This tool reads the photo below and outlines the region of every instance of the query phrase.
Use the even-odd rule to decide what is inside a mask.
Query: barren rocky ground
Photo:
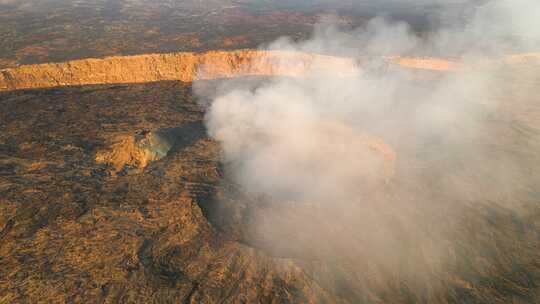
[[[325,293],[321,288],[310,283],[306,275],[288,261],[269,258],[261,252],[222,237],[208,221],[198,205],[207,202],[215,192],[221,174],[218,163],[218,147],[206,137],[201,123],[202,111],[191,99],[189,84],[163,82],[153,84],[118,86],[96,86],[9,93],[2,96],[2,108],[10,108],[9,113],[2,110],[2,209],[1,298],[3,302],[68,301],[87,302],[116,301],[216,302],[220,299],[252,301],[266,297],[275,301],[290,301]],[[95,162],[95,154],[102,149],[109,149],[117,136],[134,137],[138,132],[162,130],[174,127],[179,136],[167,156],[138,172],[126,167],[120,172],[108,165]]]

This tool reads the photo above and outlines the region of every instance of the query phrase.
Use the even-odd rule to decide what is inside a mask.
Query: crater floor
[[[92,85],[0,92],[0,278],[0,302],[79,302],[270,303],[533,303],[540,300],[540,257],[538,192],[530,191],[522,199],[524,206],[518,211],[495,204],[455,204],[445,209],[441,203],[424,209],[425,231],[432,225],[440,225],[455,233],[424,236],[448,245],[446,251],[456,257],[440,265],[422,248],[413,247],[414,237],[395,219],[388,218],[388,233],[394,241],[385,245],[387,252],[411,261],[411,265],[422,268],[422,279],[411,274],[407,266],[391,267],[376,259],[355,263],[364,256],[373,257],[361,243],[340,244],[339,233],[329,227],[327,239],[336,238],[320,251],[307,256],[298,248],[307,248],[318,239],[312,235],[266,235],[252,226],[253,219],[274,212],[285,225],[302,216],[313,216],[317,225],[325,225],[316,217],[332,211],[335,206],[322,210],[298,208],[279,203],[271,204],[249,194],[227,179],[220,161],[220,146],[206,135],[203,120],[205,110],[196,102],[190,82],[160,81],[151,83]],[[99,161],[99,154],[123,142],[119,138],[139,140],[152,132],[166,138],[167,148],[143,164],[135,161],[120,163]],[[502,145],[526,132],[533,152],[540,129],[521,127],[508,128],[500,139]],[[268,248],[264,237],[290,237],[289,245],[283,248]],[[415,154],[404,147],[396,146],[399,161]],[[522,151],[527,162],[537,164],[538,155]],[[437,160],[440,166],[456,165],[456,156],[450,155],[446,162]],[[537,126],[534,111],[527,111],[529,126]],[[533,91],[537,83],[523,84],[528,92]],[[366,228],[371,223],[359,223],[354,229]],[[530,101],[527,106],[534,110],[539,106]],[[397,180],[407,179],[398,172]],[[514,104],[506,112],[512,114]]]

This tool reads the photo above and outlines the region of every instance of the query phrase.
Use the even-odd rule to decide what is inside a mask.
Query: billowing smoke
[[[489,1],[465,11],[465,21],[444,22],[445,27],[427,35],[415,35],[406,24],[378,17],[359,29],[345,29],[332,25],[332,20],[322,20],[310,40],[297,42],[284,37],[264,48],[352,57],[357,62],[358,76],[341,76],[330,70],[315,69],[304,78],[241,79],[224,81],[215,91],[198,90],[202,99],[211,99],[207,115],[207,126],[210,135],[222,145],[225,168],[229,178],[246,192],[266,202],[260,206],[247,206],[251,211],[246,226],[246,240],[278,255],[303,259],[340,260],[335,269],[313,266],[313,275],[325,284],[345,285],[359,293],[377,282],[380,273],[393,278],[404,276],[411,282],[424,282],[445,269],[445,265],[467,258],[458,256],[458,248],[470,246],[471,256],[477,248],[465,228],[459,228],[469,209],[481,206],[496,206],[515,210],[539,197],[534,188],[539,183],[540,159],[535,151],[540,150],[539,105],[533,83],[539,79],[526,68],[504,65],[500,59],[506,54],[540,50],[540,6],[536,0]],[[456,71],[438,72],[409,69],[388,63],[391,56],[435,56],[462,62],[464,67]],[[335,279],[339,266],[351,273]]]

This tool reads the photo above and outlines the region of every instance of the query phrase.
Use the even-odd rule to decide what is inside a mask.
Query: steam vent
[[[367,304],[540,303],[540,34],[533,20],[539,20],[537,0],[437,1],[292,1],[176,1],[0,0],[0,303],[290,303]]]

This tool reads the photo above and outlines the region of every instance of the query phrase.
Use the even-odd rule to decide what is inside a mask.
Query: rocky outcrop
[[[203,134],[207,131],[200,124],[188,124],[182,127],[164,128],[152,131],[148,130],[142,130],[138,131],[133,134],[127,134],[123,133],[115,136],[107,140],[108,145],[96,152],[95,159],[96,163],[109,165],[111,175],[123,175],[136,172],[139,173],[148,165],[152,162],[159,160],[165,157],[180,144],[186,144],[193,141],[193,137],[197,134]]]
[[[107,163],[112,165],[117,172],[123,170],[127,166],[135,169],[144,168],[150,162],[163,158],[171,148],[171,143],[168,142],[160,137],[157,133],[144,131],[132,136],[120,135],[115,141],[111,148],[99,151],[96,154],[96,163]]]

